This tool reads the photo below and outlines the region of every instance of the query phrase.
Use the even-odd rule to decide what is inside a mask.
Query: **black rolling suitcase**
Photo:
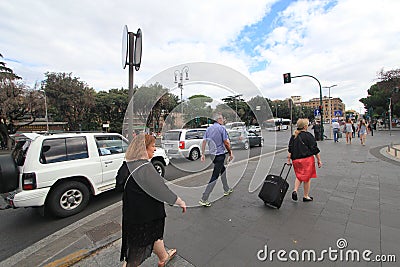
[[[287,164],[286,162],[283,166],[279,176],[271,174],[267,175],[267,176],[261,189],[258,196],[264,201],[265,205],[274,207],[278,209],[280,208],[286,193],[289,187],[287,180],[288,175],[291,169],[292,165],[290,163],[285,179],[282,178],[282,174]]]

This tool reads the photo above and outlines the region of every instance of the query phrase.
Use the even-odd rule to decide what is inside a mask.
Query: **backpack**
[[[138,169],[146,164],[148,164],[148,162],[140,165],[131,172],[130,172],[127,164],[125,160],[122,165],[119,169],[117,173],[116,179],[116,183],[115,190],[118,192],[124,192],[125,187],[129,177]]]

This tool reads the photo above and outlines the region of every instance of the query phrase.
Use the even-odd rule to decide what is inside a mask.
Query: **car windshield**
[[[171,132],[166,132],[163,137],[164,140],[170,140],[177,141],[181,138],[180,137],[181,132],[179,131],[169,131]]]

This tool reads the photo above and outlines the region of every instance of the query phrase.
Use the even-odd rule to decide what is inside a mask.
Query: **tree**
[[[8,68],[4,62],[0,62],[0,133],[3,144],[7,142],[7,147],[11,148],[11,141],[8,137],[9,134],[15,134],[20,127],[33,123],[39,115],[44,113],[42,101],[43,97],[40,97],[40,93],[36,90],[28,88],[21,80],[19,76],[14,73],[12,69]],[[0,53],[0,58],[4,58],[3,57]]]
[[[379,81],[371,86],[368,90],[368,96],[359,100],[364,104],[365,109],[373,111],[373,114],[369,114],[375,117],[384,117],[385,112],[389,110],[389,103],[388,99],[392,97],[392,114],[398,117],[400,116],[400,95],[399,90],[395,90],[400,87],[400,69],[385,71],[383,69],[378,72],[377,76]]]
[[[123,121],[128,104],[128,89],[111,89],[107,92],[108,91],[101,91],[95,94],[95,105],[91,112],[93,119],[96,123],[92,125],[93,128],[98,127],[104,124],[110,124],[108,131],[121,133],[122,129]]]
[[[251,109],[252,119],[253,117],[252,122],[251,124],[255,124],[262,125],[262,123],[268,119],[270,119],[273,117],[271,113],[272,112],[269,112],[267,99],[266,99],[261,96],[255,96],[247,102],[249,106]]]
[[[225,104],[227,106],[230,108],[231,112],[227,112],[227,115],[223,115],[227,118],[228,121],[237,121],[239,117],[240,122],[241,121],[247,122],[248,120],[249,107],[245,101],[238,95],[236,96],[229,96],[225,98],[221,99]],[[227,109],[219,105],[218,109]]]
[[[203,95],[200,94],[189,97],[189,99],[185,104],[184,111],[185,109],[185,115],[187,123],[186,124],[197,126],[208,123],[208,117],[209,119],[212,115],[212,108],[207,104],[213,102],[213,98]]]
[[[82,128],[83,124],[94,105],[95,92],[93,88],[89,88],[86,84],[75,77],[72,77],[72,73],[55,73],[47,72],[45,74],[46,78],[42,83],[42,90],[44,90],[48,99],[48,108],[54,116],[54,120],[67,121],[69,129],[73,131],[86,129]]]

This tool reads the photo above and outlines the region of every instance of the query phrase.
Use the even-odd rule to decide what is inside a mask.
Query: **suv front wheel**
[[[157,172],[163,177],[164,177],[165,173],[165,169],[164,165],[161,161],[157,160],[152,160],[152,163]]]
[[[87,205],[89,201],[90,195],[89,189],[83,183],[76,181],[68,181],[70,182],[58,184],[51,192],[46,203],[49,210],[52,214],[58,217],[67,217],[78,213],[82,211]]]

